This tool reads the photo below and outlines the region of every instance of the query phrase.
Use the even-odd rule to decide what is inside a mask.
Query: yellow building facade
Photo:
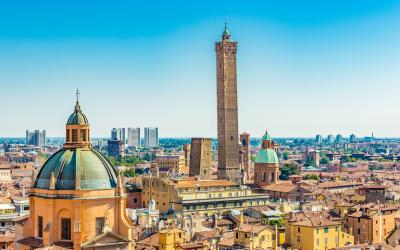
[[[66,142],[62,148],[48,159],[38,174],[30,195],[30,216],[23,229],[24,238],[18,241],[22,249],[31,249],[55,245],[70,249],[133,249],[132,230],[133,226],[126,214],[126,199],[121,178],[116,172],[110,162],[100,153],[91,147],[89,135],[90,128],[87,118],[81,111],[78,99],[73,113],[66,124]]]
[[[354,244],[354,237],[342,230],[342,222],[340,221],[329,220],[329,219],[317,216],[318,217],[305,217],[298,220],[290,220],[286,221],[286,244],[289,244],[291,248],[306,250],[317,250],[334,249],[338,247],[342,247],[348,244]]]
[[[176,212],[186,214],[190,214],[194,212],[207,216],[215,214],[220,214],[234,209],[240,211],[248,207],[261,206],[269,204],[269,199],[267,194],[254,193],[248,187],[240,185],[235,182],[226,180],[206,180],[184,179],[175,179],[155,177],[143,177],[142,182],[142,197],[143,207],[147,207],[152,198],[156,203],[156,207],[161,213]]]
[[[276,234],[274,230],[269,228],[266,226],[256,225],[242,224],[234,233],[234,247],[241,247],[244,249],[252,250],[255,249],[266,249],[264,250],[272,249],[276,249]]]
[[[179,245],[186,243],[186,231],[176,228],[172,228],[174,229],[162,230],[158,233],[159,235],[159,249],[162,250],[176,250]]]

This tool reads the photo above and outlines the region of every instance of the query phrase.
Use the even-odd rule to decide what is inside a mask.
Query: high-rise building
[[[192,138],[191,142],[190,153],[190,161],[189,176],[209,176],[212,165],[211,144],[211,138]]]
[[[230,33],[225,26],[221,41],[216,42],[215,46],[216,54],[217,92],[217,113],[218,135],[218,179],[228,179],[237,181],[241,181],[241,172],[239,164],[238,119],[237,88],[236,63],[237,42],[232,42],[230,39]]]
[[[316,137],[316,143],[321,144],[323,140],[323,139],[321,134],[317,134]]]
[[[38,129],[33,132],[29,132],[27,129],[26,131],[26,145],[33,145],[39,147],[47,146],[46,145],[46,132],[44,129],[41,133]]]
[[[125,132],[125,128],[113,128],[111,132],[111,139],[114,140],[119,140],[123,142],[125,145],[126,141]]]
[[[240,153],[240,162],[242,165],[244,171],[245,171],[246,176],[247,180],[250,176],[250,166],[251,162],[250,157],[251,154],[250,149],[250,134],[244,132],[240,134],[240,144],[241,148]]]
[[[109,140],[108,143],[108,147],[107,151],[109,156],[111,156],[115,158],[124,157],[125,153],[125,144],[120,140]]]
[[[329,143],[333,143],[334,141],[334,139],[333,134],[332,136],[331,134],[327,136],[327,142]]]
[[[351,134],[350,137],[350,142],[352,143],[356,142],[356,135],[355,134]]]
[[[128,128],[128,146],[132,146],[136,148],[140,148],[141,144],[140,128]]]
[[[343,136],[341,134],[337,134],[336,137],[335,142],[337,143],[341,143],[343,140]]]
[[[156,127],[145,127],[144,130],[144,147],[155,147],[159,146],[158,128]]]

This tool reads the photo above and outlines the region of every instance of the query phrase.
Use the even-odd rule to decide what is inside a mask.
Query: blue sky
[[[161,137],[216,136],[216,95],[214,42],[220,38],[226,16],[233,39],[239,42],[238,59],[239,129],[259,137],[267,127],[273,136],[314,136],[317,132],[324,135],[341,133],[347,135],[354,133],[360,136],[374,134],[381,137],[400,136],[400,72],[400,2],[375,0],[295,1],[168,1],[148,1],[39,1],[1,1],[0,6],[0,84],[2,107],[0,126],[0,136],[23,136],[26,129],[46,129],[49,136],[63,136],[65,123],[74,106],[74,93],[77,87],[81,92],[81,104],[90,121],[93,136],[109,136],[111,127],[131,127],[159,126]]]

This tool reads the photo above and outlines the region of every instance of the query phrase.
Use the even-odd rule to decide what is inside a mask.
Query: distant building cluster
[[[108,147],[107,151],[108,155],[115,157],[115,158],[124,157],[126,148],[133,148],[137,150],[143,147],[146,148],[153,148],[159,146],[159,142],[158,127],[144,127],[144,139],[143,144],[141,138],[141,128],[127,128],[127,134],[125,128],[113,128],[111,131],[111,138],[108,142]]]
[[[40,147],[46,146],[46,131],[44,130],[42,131],[36,130],[32,132],[31,132],[27,130],[26,133],[26,145],[31,145],[35,146]]]

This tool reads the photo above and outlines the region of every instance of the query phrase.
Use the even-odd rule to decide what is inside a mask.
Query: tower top
[[[230,32],[227,28],[227,21],[225,20],[224,26],[224,30],[222,34],[222,38],[229,38],[230,36]]]

